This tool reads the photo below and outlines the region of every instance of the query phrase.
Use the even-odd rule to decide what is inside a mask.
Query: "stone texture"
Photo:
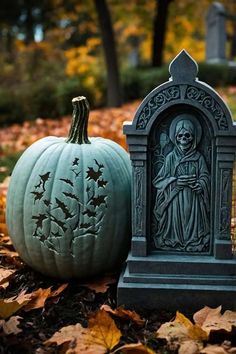
[[[232,121],[231,113],[219,95],[210,87],[197,79],[198,66],[184,49],[170,64],[171,79],[155,89],[147,95],[136,112],[133,122],[123,126],[127,138],[133,170],[132,185],[132,240],[130,254],[118,285],[118,305],[122,304],[135,308],[157,308],[195,310],[204,306],[217,306],[221,304],[226,308],[236,309],[236,260],[232,252],[232,245],[230,231],[232,201],[232,177],[236,148],[236,128]]]

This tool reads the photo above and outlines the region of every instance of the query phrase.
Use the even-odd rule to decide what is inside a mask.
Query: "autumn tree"
[[[152,66],[154,67],[158,67],[162,66],[163,62],[163,54],[165,42],[166,30],[167,32],[168,12],[169,7],[170,3],[174,0],[156,0],[156,11],[154,16],[153,27],[153,39],[152,60]]]
[[[116,51],[115,41],[109,9],[106,0],[93,0],[96,7],[101,34],[107,71],[107,106],[120,106],[121,102],[121,93],[120,86],[118,65]]]

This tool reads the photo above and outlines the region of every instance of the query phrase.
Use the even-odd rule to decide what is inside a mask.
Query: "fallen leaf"
[[[21,332],[22,332],[22,330],[18,328],[19,323],[20,325],[20,320],[23,318],[19,316],[11,316],[8,321],[2,320],[0,320],[0,326],[3,330],[6,335],[15,334],[15,335]]]
[[[108,305],[104,305],[106,304],[102,305],[100,309],[112,314],[118,317],[130,320],[136,324],[140,326],[144,325],[145,321],[146,320],[141,319],[141,317],[135,311],[127,310],[122,307],[119,307],[114,310]]]
[[[29,311],[34,309],[43,308],[45,304],[45,302],[49,296],[51,292],[51,288],[44,289],[40,288],[38,289],[32,293],[31,294],[31,299],[24,307],[24,311]]]
[[[188,331],[188,335],[190,339],[203,341],[208,339],[208,335],[207,332],[202,329],[198,324],[194,324],[187,318],[184,315],[177,311],[176,315],[175,322],[179,323],[185,326],[186,327]]]
[[[202,347],[201,343],[197,342],[193,340],[190,340],[183,342],[180,346],[178,350],[178,354],[199,354]]]
[[[207,319],[208,317],[217,316],[221,313],[222,306],[220,306],[216,308],[211,308],[207,306],[206,306],[200,310],[193,315],[194,322],[200,326],[202,326]]]
[[[51,291],[51,287],[44,289],[40,288],[35,291],[31,294],[31,299],[25,307],[24,305],[24,310],[27,311],[29,311],[34,309],[43,308],[45,305],[46,300],[49,298],[58,296],[68,285],[69,284],[62,284],[59,288],[53,291]]]
[[[222,346],[214,345],[208,345],[207,347],[200,351],[202,352],[199,353],[204,354],[228,354],[228,350],[227,352]]]
[[[6,289],[9,284],[9,281],[11,277],[16,271],[16,269],[8,269],[1,267],[0,268],[0,289],[1,287],[5,289]]]
[[[152,350],[153,349],[149,348],[141,343],[140,342],[138,343],[130,344],[126,344],[122,346],[117,348],[116,350],[111,353],[114,354],[118,352],[122,352],[122,354],[127,354],[125,353],[132,354],[157,354],[157,352]]]
[[[25,294],[25,291],[21,291],[19,295],[4,299],[0,299],[0,318],[5,319],[9,317],[13,314],[15,313],[24,306],[31,300],[31,294]]]
[[[57,289],[51,292],[50,297],[49,295],[50,299],[52,297],[56,297],[63,291],[68,287],[68,283],[65,283],[63,284]]]
[[[209,339],[207,334],[202,328],[195,324],[194,324],[187,318],[182,314],[178,312],[177,311],[175,320],[170,322],[165,323],[161,326],[157,332],[157,336],[160,338],[163,338],[167,340],[167,341],[171,341],[175,340],[180,343],[181,343],[187,340],[196,340],[200,341]]]
[[[117,281],[115,277],[111,275],[106,275],[102,277],[98,277],[91,279],[91,281],[84,283],[81,284],[81,285],[86,287],[90,289],[90,290],[94,290],[97,293],[106,293],[106,292],[111,284],[116,283],[116,281]]]
[[[236,312],[230,311],[228,310],[223,313],[225,314],[221,314],[221,307],[215,308],[216,309],[213,308],[205,307],[194,315],[194,318],[195,322],[201,323],[201,328],[206,332],[209,334],[210,332],[215,331],[223,330],[227,332],[231,332],[233,326],[236,326]]]
[[[88,328],[84,328],[79,324],[64,327],[53,335],[50,339],[45,342],[46,345],[50,345],[53,343],[60,345],[67,342],[73,344],[73,349],[68,349],[66,353],[68,354],[71,353],[78,354],[76,353],[104,354],[113,349],[119,342],[121,336],[121,332],[117,327],[114,321],[104,310],[100,310],[94,315],[89,319]]]
[[[114,346],[118,344],[121,336],[121,332],[120,331],[117,327],[113,319],[108,315],[106,311],[103,310],[99,310],[94,316],[89,319],[89,322],[88,327],[90,331],[90,334],[92,342],[102,346],[108,350],[112,350]]]

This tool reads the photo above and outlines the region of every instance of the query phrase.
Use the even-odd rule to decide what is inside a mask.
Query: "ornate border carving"
[[[188,86],[186,92],[186,98],[192,100],[197,101],[213,115],[217,123],[218,129],[221,130],[226,130],[228,129],[228,125],[226,117],[222,109],[215,99],[211,97],[208,93],[201,89],[199,89],[193,86]]]
[[[150,99],[140,113],[137,123],[136,129],[141,130],[145,129],[147,125],[155,110],[169,102],[180,98],[180,87],[176,85],[169,88],[163,90],[157,94],[157,95]]]
[[[139,130],[144,130],[151,118],[155,111],[162,106],[171,101],[177,100],[181,98],[181,85],[175,85],[161,91],[155,96],[150,99],[143,108],[139,115],[137,122],[136,129]],[[185,95],[185,99],[196,101],[200,104],[211,113],[216,121],[219,130],[228,130],[228,123],[225,114],[220,106],[214,98],[210,96],[207,92],[192,85],[188,85],[186,91]]]

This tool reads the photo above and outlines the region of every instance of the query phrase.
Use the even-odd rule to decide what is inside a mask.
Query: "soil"
[[[107,304],[114,308],[116,307],[116,293],[117,283],[110,285],[106,293],[97,293],[85,286],[80,285],[78,280],[70,280],[67,288],[62,292],[58,298],[51,298],[47,300],[44,308],[32,310],[28,312],[20,309],[16,315],[22,317],[19,327],[23,331],[16,335],[0,336],[0,354],[28,354],[61,353],[61,347],[53,346],[45,346],[43,343],[62,327],[79,323],[86,328],[88,319],[90,312],[96,312],[103,304]],[[123,334],[121,340],[120,344],[133,343],[141,341],[160,353],[172,353],[175,351],[167,351],[164,341],[157,339],[154,334],[161,324],[173,318],[174,313],[151,311],[153,312],[139,313],[146,321],[145,325],[141,328],[130,321],[114,318],[116,324]],[[18,295],[21,290],[26,290],[26,293],[30,293],[40,288],[47,288],[51,286],[56,290],[63,282],[56,279],[48,278],[38,273],[15,259],[14,262],[19,262],[20,268],[11,279],[9,285],[6,290],[0,289],[0,298],[6,298]],[[11,258],[2,257],[2,266],[12,267],[6,261],[12,261]],[[113,274],[118,282],[119,272]]]

